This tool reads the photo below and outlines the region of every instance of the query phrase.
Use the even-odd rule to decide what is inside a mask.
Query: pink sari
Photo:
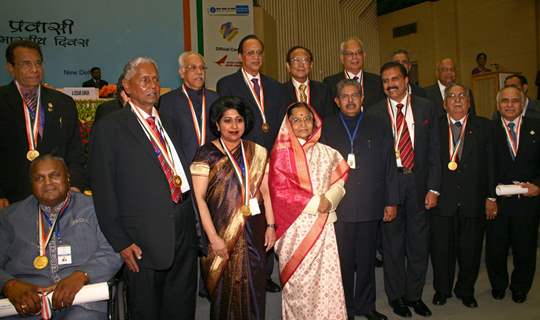
[[[315,117],[314,131],[311,137],[302,145],[293,133],[287,117],[284,119],[270,158],[270,168],[269,181],[272,205],[277,226],[277,241],[275,250],[279,257],[281,282],[283,287],[283,318],[300,319],[304,318],[315,319],[346,319],[346,313],[337,247],[333,223],[335,219],[335,208],[344,194],[343,184],[349,169],[345,161],[337,151],[325,145],[318,143],[321,129],[321,122],[316,112],[312,110]],[[323,193],[333,204],[330,214],[317,214],[319,198]]]

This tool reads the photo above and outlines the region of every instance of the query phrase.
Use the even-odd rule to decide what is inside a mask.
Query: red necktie
[[[415,154],[413,149],[411,140],[408,129],[407,123],[402,112],[403,104],[397,104],[396,128],[403,126],[402,133],[400,139],[398,143],[398,149],[400,154],[401,162],[404,168],[411,170],[414,166],[414,156]]]
[[[173,202],[177,203],[181,201],[181,188],[176,186],[174,183],[174,174],[171,168],[165,160],[164,156],[154,141],[150,139],[154,150],[158,158],[161,167],[165,175],[170,188],[171,196]],[[146,120],[154,134],[159,138],[162,145],[165,145],[164,140],[155,123],[154,117],[150,117],[146,119]]]

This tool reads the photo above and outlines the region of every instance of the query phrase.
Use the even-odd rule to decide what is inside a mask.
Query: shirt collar
[[[306,81],[302,83],[296,80],[295,78],[291,77],[292,83],[295,88],[298,89],[301,84],[303,84],[307,86],[309,85],[309,79],[310,78],[306,79]]]
[[[60,202],[60,203],[53,207],[49,207],[45,205],[38,202],[39,207],[40,209],[48,214],[53,213],[51,212],[58,213],[61,208],[67,203],[65,202],[70,200],[71,194],[70,196],[71,191],[68,191],[67,195],[66,193],[66,198]]]
[[[260,73],[256,73],[258,74],[254,76],[252,75],[248,72],[242,68],[243,71],[247,76],[250,82],[253,79],[258,79],[259,81],[259,85],[260,83]]]
[[[156,108],[154,106],[152,109],[152,113],[153,114],[149,115],[141,108],[137,106],[131,101],[129,101],[129,103],[131,106],[136,108],[141,111],[141,113],[143,116],[145,120],[151,117],[158,118],[159,118],[159,114]]]
[[[363,70],[359,70],[361,71],[357,74],[354,74],[351,72],[347,70],[345,71],[349,78],[349,79],[353,79],[355,76],[359,78],[357,79],[364,79],[362,78],[363,74]]]
[[[438,85],[440,92],[441,90],[441,95],[443,98],[444,101],[444,92],[446,88],[447,87],[438,80],[437,81]]]
[[[401,101],[397,102],[392,99],[389,98],[392,108],[397,109],[397,104],[401,103],[402,104],[405,106],[407,105],[408,93],[407,93]]]
[[[462,118],[458,120],[454,120],[454,119],[450,117],[451,116],[447,114],[448,119],[450,120],[452,124],[454,124],[459,121],[462,125],[463,124],[466,117],[465,115],[463,118]]]

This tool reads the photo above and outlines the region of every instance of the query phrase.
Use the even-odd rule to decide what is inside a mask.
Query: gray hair
[[[29,169],[29,173],[30,181],[32,181],[34,171],[38,164],[44,161],[56,161],[60,163],[63,169],[68,177],[70,176],[68,167],[67,166],[64,159],[61,157],[56,156],[49,154],[45,154],[40,156],[31,162]]]
[[[203,56],[197,52],[193,51],[186,51],[179,55],[178,60],[178,64],[180,68],[184,67],[185,61],[187,58],[193,55],[200,57],[204,64],[205,66],[206,64],[206,62]]]
[[[361,84],[354,80],[350,79],[344,79],[340,81],[339,81],[336,86],[337,90],[337,97],[339,97],[340,96],[343,89],[347,86],[354,86],[362,96],[362,88]]]
[[[466,87],[463,85],[459,83],[451,83],[447,85],[444,92],[444,100],[446,101],[450,93],[450,90],[455,87],[459,87],[463,89],[466,97],[470,97],[470,90]]]
[[[501,100],[501,96],[503,91],[509,88],[512,88],[518,91],[520,94],[522,105],[524,105],[525,101],[525,95],[522,89],[512,85],[507,85],[500,89],[497,94],[496,97],[497,106],[500,104]]]
[[[344,52],[346,42],[353,41],[357,42],[362,50],[362,51],[364,50],[364,46],[362,41],[357,37],[351,37],[340,43],[340,53],[343,54]]]
[[[123,74],[125,80],[128,80],[132,78],[135,72],[136,66],[137,68],[140,64],[147,63],[151,63],[158,71],[157,63],[152,58],[146,57],[137,57],[128,61],[128,63],[124,66],[122,74]]]

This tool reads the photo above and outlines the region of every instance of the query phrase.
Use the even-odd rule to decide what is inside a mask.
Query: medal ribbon
[[[189,105],[196,134],[197,138],[198,145],[201,146],[206,143],[206,99],[204,91],[204,87],[202,94],[202,102],[201,123],[200,127],[198,122],[194,106],[189,96],[185,84],[182,87],[183,92],[186,96]]]
[[[404,120],[400,128],[397,128],[397,115],[398,114],[394,115],[393,109],[389,98],[387,98],[387,108],[389,116],[391,120],[392,130],[394,137],[394,149],[396,153],[399,151],[399,142],[403,133],[404,128],[407,124],[406,117],[410,106],[412,110],[411,95],[407,95],[406,103],[404,107],[405,111],[403,117]]]
[[[250,90],[251,93],[253,97],[260,112],[263,122],[263,123],[267,123],[266,118],[264,112],[265,109],[264,104],[264,92],[263,88],[262,81],[260,81],[260,100],[259,100],[255,91],[254,86],[250,80],[246,72],[245,72],[242,67],[242,73],[246,84]]]
[[[147,122],[138,107],[131,105],[134,112],[137,118],[143,129],[147,135],[156,145],[159,149],[165,160],[173,172],[173,175],[179,176],[176,170],[171,154],[169,145],[167,141],[164,136],[161,138],[156,135]],[[162,126],[159,117],[156,117],[155,120],[160,132],[162,132]]]
[[[360,124],[364,117],[364,112],[361,113],[356,122],[352,135],[349,128],[345,120],[343,115],[340,111],[339,116],[341,121],[346,130],[349,140],[351,148],[351,152],[349,153],[354,153],[353,145],[354,143],[354,139],[356,138]]]
[[[249,201],[249,194],[250,196],[249,187],[249,166],[246,159],[245,154],[244,145],[243,147],[243,142],[241,139],[240,145],[243,163],[244,165],[244,169],[243,171],[238,163],[231,154],[227,147],[220,137],[220,142],[228,158],[232,165],[241,186],[242,196],[243,196],[242,203],[248,207]]]
[[[28,145],[29,150],[32,151],[37,149],[37,145],[39,130],[41,124],[40,109],[40,88],[38,88],[37,93],[36,115],[33,124],[31,119],[27,104],[17,82],[15,82],[22,99],[23,103],[23,111],[25,119],[25,126]]]
[[[51,223],[49,222],[50,226],[49,231],[46,235],[45,230],[45,226],[43,222],[43,217],[45,216],[45,212],[39,207],[38,212],[38,222],[39,242],[39,246],[40,246],[39,250],[40,256],[46,256],[46,249],[49,242],[54,231],[55,227],[60,219],[61,215],[62,215],[69,205],[71,198],[71,192],[68,192],[68,194],[61,206],[56,219]],[[47,221],[49,219],[46,217]]]
[[[520,129],[522,121],[522,116],[519,116],[515,130],[516,139],[515,144],[512,138],[511,132],[510,129],[501,116],[501,120],[505,129],[505,133],[507,137],[507,140],[511,150],[514,159],[517,155],[518,149],[519,148],[520,134]]]
[[[458,155],[458,151],[460,146],[462,143],[467,122],[468,118],[468,114],[463,121],[462,127],[461,128],[459,137],[458,142],[455,146],[454,144],[453,137],[451,128],[452,124],[452,123],[449,119],[448,131],[449,129],[449,148],[450,162],[457,162],[456,160]]]

